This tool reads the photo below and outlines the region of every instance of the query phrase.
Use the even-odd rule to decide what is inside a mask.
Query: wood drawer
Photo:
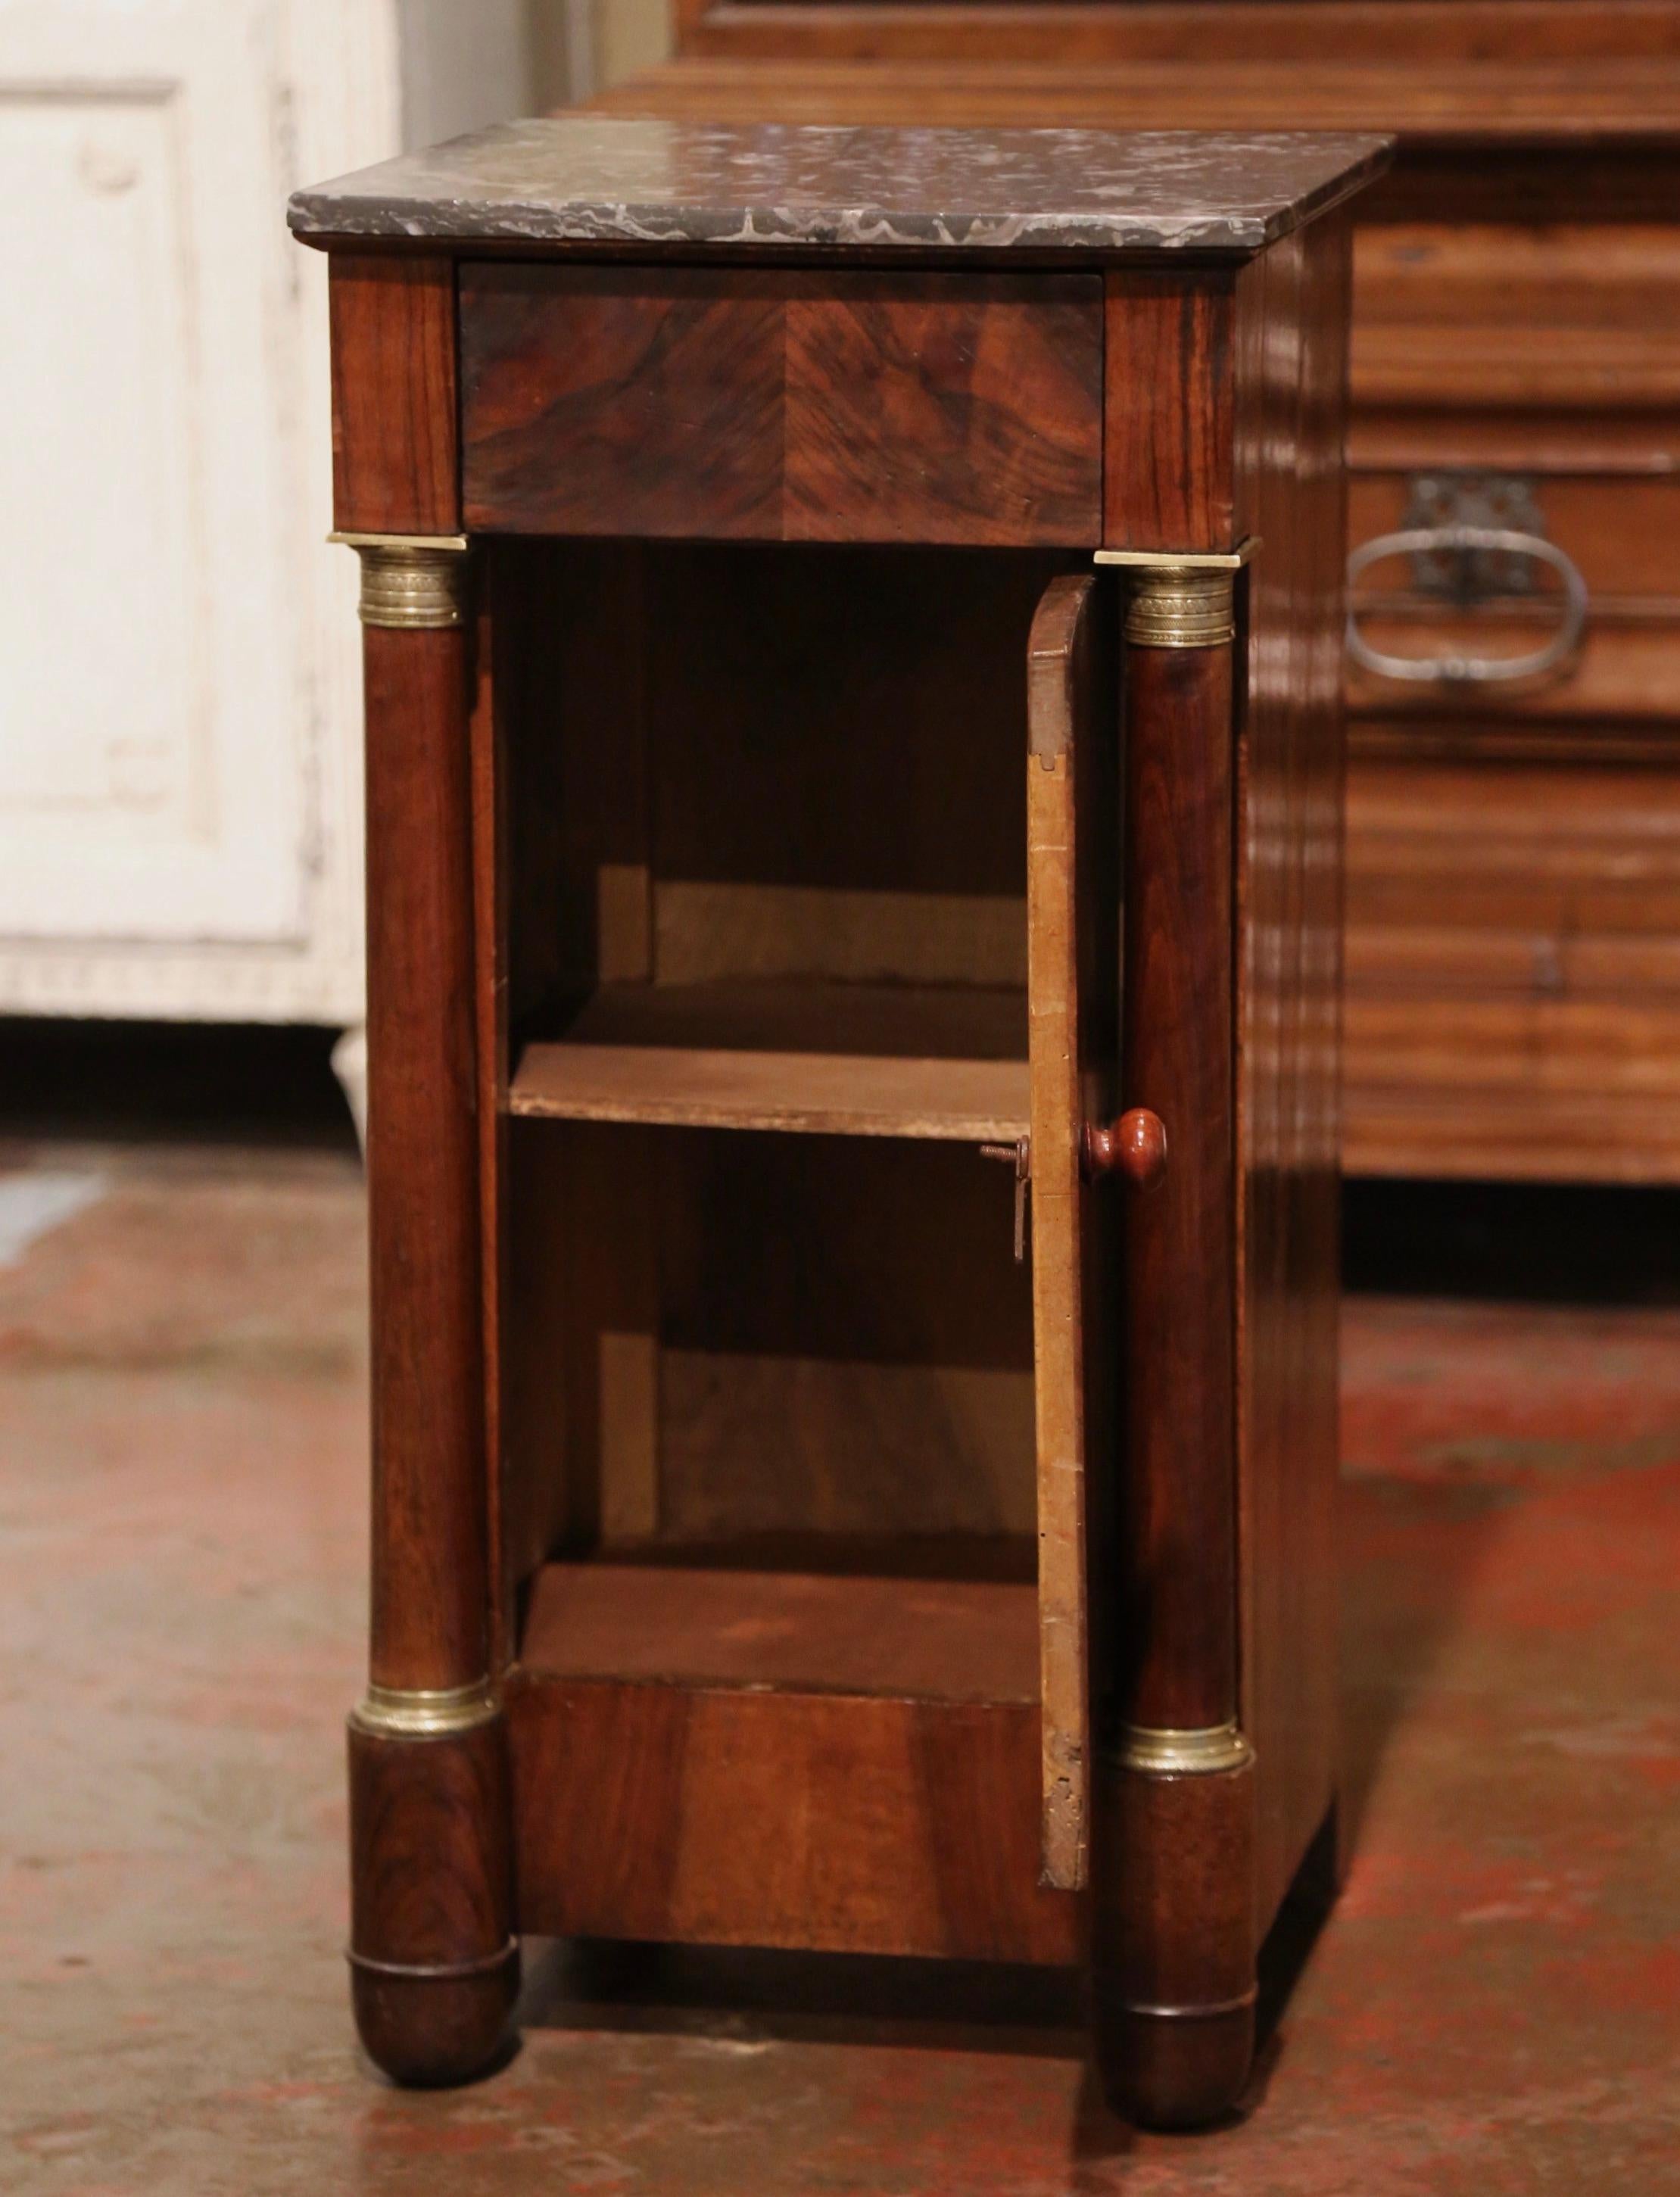
[[[1484,714],[1503,725],[1514,716],[1568,722],[1661,721],[1680,714],[1680,478],[1528,473],[1521,474],[1533,515],[1508,522],[1538,532],[1574,561],[1589,590],[1586,623],[1580,646],[1554,670],[1538,678],[1504,682],[1413,685],[1349,664],[1349,704],[1358,715],[1465,718]],[[1496,594],[1463,611],[1419,586],[1412,559],[1399,556],[1368,568],[1355,587],[1360,633],[1373,647],[1396,656],[1427,657],[1451,652],[1498,658],[1531,652],[1556,629],[1563,607],[1562,580],[1538,562],[1521,566],[1532,589]],[[1360,471],[1350,484],[1349,541],[1353,547],[1416,522],[1411,504],[1417,473]]]
[[[1671,410],[1680,401],[1680,227],[1641,223],[1366,223],[1356,234],[1352,387],[1357,410],[1371,413],[1388,407],[1524,411]]]
[[[1680,787],[1671,769],[1365,762],[1350,774],[1346,954],[1344,1162],[1351,1172],[1640,1180],[1680,1180]]]
[[[1100,277],[670,273],[487,262],[463,268],[460,289],[464,516],[471,531],[797,541],[1092,546],[1101,540],[1103,299]]]

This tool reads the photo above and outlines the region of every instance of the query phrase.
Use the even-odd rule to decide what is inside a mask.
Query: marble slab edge
[[[506,186],[475,195],[446,187],[467,181],[441,154],[463,163],[473,138],[294,194],[288,205],[289,226],[303,241],[574,246],[750,251],[768,247],[835,247],[915,252],[1015,251],[1117,253],[1174,252],[1251,255],[1352,194],[1387,165],[1393,140],[1378,136],[1291,134],[1295,142],[1341,162],[1293,197],[1176,212],[1043,205],[1028,211],[977,212],[860,203],[706,203],[523,195]],[[1231,140],[1231,165],[1253,140]]]

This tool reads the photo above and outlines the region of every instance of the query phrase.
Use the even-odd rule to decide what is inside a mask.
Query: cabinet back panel
[[[954,1029],[966,990],[988,1030],[1025,971],[1025,646],[1034,606],[1064,554],[1036,553],[567,542],[493,547],[499,660],[514,667],[499,696],[514,892],[508,914],[513,1039],[565,1034],[582,1000],[605,983],[629,1019],[637,994],[694,1005],[678,1043],[739,1043],[733,1023],[705,1027],[704,1002],[804,996],[800,1047],[872,1050],[846,1000],[879,1006],[865,1024],[915,1023],[914,1045],[937,1056],[943,1040],[904,988],[934,986]],[[962,1145],[538,1122],[521,1124],[512,1142],[507,1394],[509,1563],[516,1580],[555,1549],[765,1536],[1031,1535],[1034,1517],[1028,1273],[1012,1261],[1010,1174]]]
[[[510,788],[512,1015],[516,1033],[599,980],[682,984],[739,977],[998,986],[1024,983],[1025,650],[1031,616],[1047,579],[1073,561],[1059,554],[567,543],[496,549],[497,614],[515,629],[503,656],[517,667],[502,705]]]
[[[631,1544],[713,1544],[767,1536],[859,1540],[927,1534],[1030,1536],[1035,1526],[1032,1354],[1028,1269],[1012,1261],[1010,1176],[965,1146],[540,1122],[521,1125],[513,1145],[510,1284],[505,1348],[511,1568],[516,1582],[555,1551]]]
[[[1027,1269],[1012,1261],[1009,1174],[963,1146],[720,1133],[671,1140],[662,1243],[661,1530],[678,1538],[808,1530],[836,1533],[1031,1533],[1034,1521],[1031,1332]]]

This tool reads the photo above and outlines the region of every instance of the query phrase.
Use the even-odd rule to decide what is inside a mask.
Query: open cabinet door
[[[1115,678],[1109,632],[1113,597],[1095,576],[1063,575],[1050,583],[1034,618],[1029,645],[1027,828],[1031,1174],[1043,1798],[1042,1876],[1052,1887],[1081,1889],[1087,1875],[1092,1657],[1086,1550],[1093,1468],[1113,1442],[1112,1349],[1104,1342],[1101,1313],[1111,1267],[1112,1195],[1086,1180],[1085,1124],[1109,1121],[1117,1064],[1119,929],[1116,890],[1119,834]]]

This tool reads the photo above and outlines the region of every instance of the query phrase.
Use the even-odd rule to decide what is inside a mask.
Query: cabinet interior
[[[502,1508],[507,1562],[529,1662],[776,1684],[820,1667],[860,1684],[873,1666],[845,1646],[857,1631],[886,1640],[900,1609],[912,1690],[962,1693],[982,1667],[957,1641],[991,1632],[1016,1691],[1035,1692],[1032,1333],[1028,1269],[1012,1257],[1012,1170],[978,1154],[1026,1133],[1025,876],[1026,648],[1038,598],[1068,556],[1035,553],[521,542],[493,549],[507,1077],[501,1349]],[[820,1582],[871,1582],[865,1600]]]

